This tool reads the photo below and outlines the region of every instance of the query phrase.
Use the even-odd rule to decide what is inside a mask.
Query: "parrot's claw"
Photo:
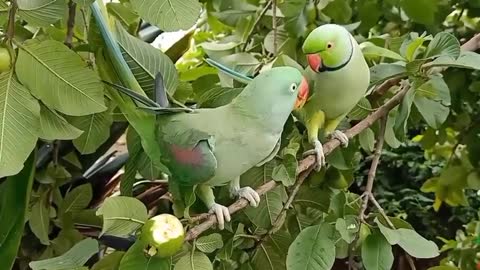
[[[218,226],[220,230],[223,230],[224,228],[225,221],[228,222],[230,222],[231,218],[228,208],[222,205],[215,203],[210,207],[209,213],[213,213],[216,215]]]
[[[316,164],[314,169],[318,172],[326,165],[326,159],[323,151],[323,147],[320,141],[318,140],[317,139],[314,143],[315,148],[311,150],[306,151],[303,155],[304,157],[309,155],[314,154],[316,155]]]
[[[258,193],[253,189],[250,187],[244,187],[232,192],[233,193],[231,194],[239,197],[244,198],[249,202],[251,206],[257,208],[260,202],[260,197]]]
[[[349,139],[346,134],[339,130],[335,130],[331,135],[332,138],[338,139],[341,143],[342,147],[348,147]]]

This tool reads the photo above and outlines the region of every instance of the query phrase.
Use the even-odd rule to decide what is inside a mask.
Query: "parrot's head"
[[[342,26],[334,24],[326,24],[318,27],[309,34],[304,42],[302,49],[307,56],[308,63],[310,67],[314,72],[335,71],[347,65],[353,54],[354,49],[350,33]]]

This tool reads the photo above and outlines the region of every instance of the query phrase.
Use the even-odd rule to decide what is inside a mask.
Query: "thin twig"
[[[270,229],[261,237],[259,242],[262,242],[267,236],[272,235],[279,226],[283,218],[282,217],[287,210],[290,207],[294,200],[301,186],[313,169],[313,167],[309,167],[306,171],[301,172],[297,179],[297,180],[285,204],[275,220],[272,225]]]
[[[65,39],[64,44],[70,48],[72,48],[72,43],[74,31],[75,21],[76,12],[76,8],[77,4],[71,0],[70,0],[68,4],[69,11],[67,23],[67,31]]]
[[[6,35],[7,35],[8,40],[13,40],[15,33],[15,15],[18,8],[17,0],[12,0],[11,3],[9,13],[8,26]]]
[[[364,192],[365,195],[360,213],[360,221],[364,221],[365,216],[365,212],[368,206],[368,202],[372,193],[373,185],[374,180],[376,175],[376,171],[380,160],[381,154],[383,148],[385,133],[387,117],[383,116],[380,121],[380,128],[377,140],[377,143],[372,161],[368,174],[366,188]]]
[[[276,0],[272,0],[272,19],[273,37],[273,54],[276,55],[277,55],[277,27],[276,14],[277,2]]]
[[[367,128],[374,124],[379,119],[386,115],[395,107],[400,103],[408,90],[406,87],[399,91],[389,100],[385,104],[381,106],[374,112],[345,132],[348,138],[352,138],[360,133]],[[189,241],[196,238],[202,233],[217,223],[216,216],[213,214],[209,214],[207,220],[189,230],[187,233],[185,240]],[[301,173],[311,169],[315,164],[315,155],[310,155],[300,161],[297,170],[297,175],[300,175]],[[248,201],[243,198],[241,198],[228,207],[231,214],[235,213],[248,206]],[[330,154],[335,149],[340,146],[340,141],[336,139],[331,139],[323,145],[324,153],[326,155]],[[275,181],[271,180],[261,186],[256,190],[259,195],[263,195],[277,186]]]
[[[245,40],[245,42],[242,48],[242,51],[246,51],[249,41],[254,33],[255,31],[256,26],[257,26],[261,19],[266,13],[271,6],[272,4],[272,0],[268,1],[265,6],[261,11],[257,17],[250,30]]]

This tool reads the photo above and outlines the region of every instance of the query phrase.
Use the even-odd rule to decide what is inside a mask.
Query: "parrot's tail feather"
[[[249,84],[253,79],[247,76],[229,68],[217,62],[212,59],[208,58],[206,58],[205,61],[210,65],[216,68],[225,73],[229,76],[238,81],[242,83]]]
[[[161,107],[165,108],[169,108],[170,104],[167,96],[163,78],[162,73],[158,72],[155,77],[154,93],[155,97],[155,102],[159,104]]]
[[[102,80],[102,82],[114,88],[127,95],[133,99],[145,105],[145,106],[157,108],[162,108],[159,104],[142,95],[141,95],[130,89],[120,85],[108,82],[109,81]]]

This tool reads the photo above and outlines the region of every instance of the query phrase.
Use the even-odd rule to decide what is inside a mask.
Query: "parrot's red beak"
[[[307,80],[303,77],[299,87],[299,89],[297,97],[295,104],[294,109],[298,109],[302,107],[305,103],[308,97],[309,93],[309,88]]]
[[[321,55],[315,54],[308,54],[307,56],[307,60],[309,65],[313,71],[318,72],[319,72],[320,69],[322,65],[322,60],[320,56]]]

